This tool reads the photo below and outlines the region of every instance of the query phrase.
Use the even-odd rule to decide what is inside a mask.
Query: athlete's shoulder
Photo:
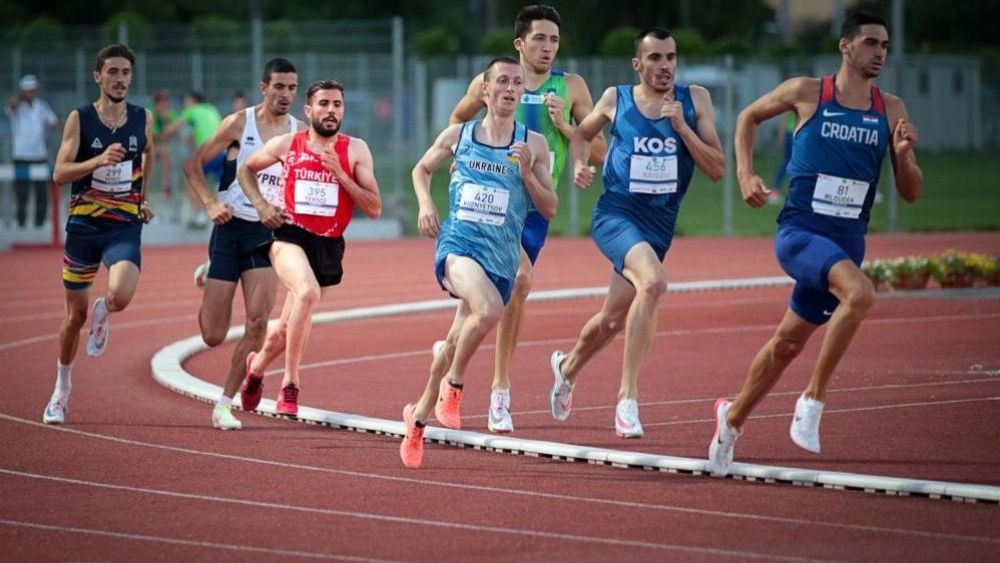
[[[807,101],[811,101],[817,97],[821,88],[822,82],[822,77],[795,77],[785,80],[775,89],[791,95],[800,100]]]

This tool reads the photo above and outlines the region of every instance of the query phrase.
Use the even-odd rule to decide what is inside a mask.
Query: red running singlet
[[[286,179],[284,189],[285,208],[291,219],[291,223],[319,236],[334,238],[342,236],[351,220],[354,210],[354,201],[332,173],[323,167],[320,156],[308,148],[308,131],[301,131],[295,134],[285,160]],[[339,133],[333,148],[334,153],[339,159],[341,166],[353,181],[354,175],[348,157],[349,136]]]

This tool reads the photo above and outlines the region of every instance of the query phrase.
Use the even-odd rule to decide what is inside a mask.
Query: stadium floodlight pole
[[[905,37],[903,12],[905,0],[893,0],[891,7],[892,51],[889,56],[892,64],[895,79],[895,87],[898,95],[905,96],[902,77],[904,68],[905,48]],[[894,171],[891,166],[889,170],[890,175],[889,192],[887,199],[888,214],[887,225],[887,230],[894,233],[897,229],[898,197],[897,191],[891,188],[895,186],[895,178]]]
[[[256,84],[258,79],[258,71],[263,66],[262,53],[262,45],[263,41],[262,32],[262,21],[260,15],[260,0],[248,0],[250,17],[251,17],[251,55],[250,77],[249,84]]]
[[[734,183],[735,168],[733,165],[735,158],[733,135],[736,116],[735,104],[734,63],[733,55],[727,54],[725,58],[725,86],[724,105],[725,119],[724,152],[726,156],[726,172],[724,176],[723,195],[723,223],[722,228],[724,236],[733,236],[733,192],[739,189]]]

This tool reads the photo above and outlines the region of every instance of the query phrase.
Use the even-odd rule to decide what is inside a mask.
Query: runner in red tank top
[[[313,82],[308,88],[305,115],[310,126],[307,131],[287,134],[273,138],[247,160],[237,173],[239,183],[256,209],[263,224],[275,230],[269,253],[275,272],[288,290],[280,322],[268,332],[264,346],[259,353],[247,354],[247,387],[259,387],[266,366],[281,353],[285,353],[285,370],[276,410],[278,414],[297,416],[298,405],[299,367],[311,327],[311,313],[329,286],[341,283],[344,248],[343,234],[351,219],[356,204],[370,218],[377,218],[381,212],[381,202],[370,150],[362,140],[344,135],[339,131],[345,113],[343,86],[334,79]],[[256,173],[280,161],[284,164],[286,175],[284,190],[284,209],[271,205],[260,193]]]

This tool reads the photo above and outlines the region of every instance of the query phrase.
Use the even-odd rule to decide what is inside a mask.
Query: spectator
[[[50,126],[58,130],[60,126],[57,117],[47,102],[38,97],[39,82],[34,75],[28,74],[20,79],[18,92],[9,99],[6,110],[11,122],[12,154],[15,170],[14,188],[16,200],[16,219],[19,227],[25,228],[27,220],[27,205],[29,193],[34,193],[34,227],[42,228],[46,217],[48,204],[48,182],[44,180],[35,180],[30,177],[30,165],[35,164],[48,165],[48,152],[45,140],[45,126]]]

